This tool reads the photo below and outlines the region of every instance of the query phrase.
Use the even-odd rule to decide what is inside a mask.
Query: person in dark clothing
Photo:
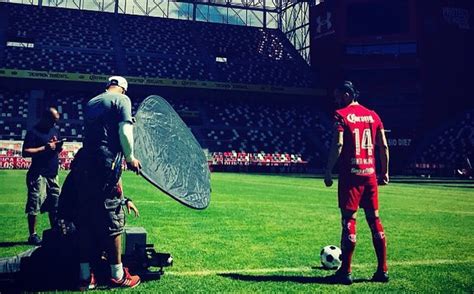
[[[122,161],[124,157],[129,169],[138,174],[141,166],[140,161],[134,157],[133,148],[133,121],[131,113],[131,102],[129,97],[125,95],[129,84],[123,77],[114,76],[109,78],[105,92],[91,99],[87,104],[85,110],[84,138],[83,147],[75,157],[72,169],[74,185],[80,189],[76,209],[77,217],[76,224],[78,229],[80,262],[80,275],[79,290],[88,290],[96,288],[97,284],[93,273],[89,267],[93,249],[103,243],[107,253],[107,259],[110,264],[110,285],[114,287],[124,287],[135,288],[140,282],[140,277],[129,273],[127,268],[122,266],[121,255],[121,236],[125,223],[125,217],[122,208],[122,203],[138,215],[138,211],[133,203],[124,199],[120,180],[122,168]]]
[[[45,110],[40,120],[32,129],[27,132],[23,145],[22,152],[22,157],[31,157],[32,161],[31,165],[27,173],[26,182],[28,193],[25,212],[28,216],[28,222],[29,234],[28,243],[34,245],[41,245],[41,239],[36,232],[37,215],[44,212],[48,212],[51,226],[54,224],[57,212],[60,189],[58,178],[59,162],[59,158],[58,154],[62,151],[62,146],[63,142],[59,139],[59,132],[55,126],[61,116],[55,108],[51,107]]]

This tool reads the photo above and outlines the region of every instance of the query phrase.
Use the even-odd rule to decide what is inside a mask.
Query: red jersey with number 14
[[[340,159],[340,175],[350,175],[368,177],[375,177],[375,152],[374,147],[378,128],[383,130],[383,125],[380,118],[374,111],[370,110],[359,104],[352,104],[336,111],[336,127],[338,132],[343,132],[343,147]]]

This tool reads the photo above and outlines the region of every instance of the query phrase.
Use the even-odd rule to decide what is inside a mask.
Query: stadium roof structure
[[[0,0],[0,2],[15,3],[43,6],[96,11],[124,14],[129,14],[207,22],[278,29],[282,31],[306,61],[310,64],[309,55],[310,46],[309,27],[309,6],[318,4],[322,0]]]

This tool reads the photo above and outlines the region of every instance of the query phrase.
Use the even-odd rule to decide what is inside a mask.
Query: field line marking
[[[279,205],[279,203],[268,201],[253,201],[250,203],[246,201],[240,201],[225,200],[217,202],[220,204],[242,204],[251,205],[255,204],[266,205],[266,204],[274,206]],[[281,205],[289,205],[296,206],[300,205],[303,207],[309,207],[307,206],[315,207],[328,208],[328,207],[336,209],[333,204],[323,205],[320,203],[314,203],[292,202],[282,202]],[[431,210],[431,212],[447,213],[456,214],[461,214],[474,215],[474,211],[463,211],[435,210]],[[141,203],[148,204],[164,204],[164,201],[144,200],[136,200],[135,202],[139,204]],[[388,207],[383,210],[400,210],[414,212],[424,212],[421,210],[408,210],[405,208],[398,208]]]
[[[280,272],[290,273],[301,272],[311,272],[316,270],[311,267],[307,267],[273,268],[242,269],[228,270],[203,270],[197,271],[177,272],[167,271],[165,275],[182,276],[205,276],[221,274],[236,274],[249,273],[260,274]],[[408,266],[431,265],[454,264],[465,264],[474,263],[474,259],[460,261],[458,260],[430,260],[408,261],[399,261],[389,262],[389,266]],[[356,264],[352,267],[359,268],[367,268],[377,266],[374,264]]]
[[[226,200],[224,201],[219,201],[218,204],[244,204],[251,205],[256,204],[277,206],[278,203],[268,201],[257,201],[250,203],[243,201],[238,201]],[[329,208],[334,206],[332,205],[322,205],[319,203],[311,203],[301,204],[301,202],[281,202],[285,205],[297,206],[300,205],[304,207],[314,207]],[[451,214],[474,215],[474,211],[462,211],[434,210],[430,211],[432,212],[447,213]],[[155,204],[166,205],[167,203],[163,201],[147,200],[137,200],[133,202],[135,202],[138,204]],[[408,210],[405,208],[388,207],[383,210],[400,210],[414,212],[412,213],[419,212],[423,212],[420,210]],[[0,205],[24,205],[26,202],[0,202]]]

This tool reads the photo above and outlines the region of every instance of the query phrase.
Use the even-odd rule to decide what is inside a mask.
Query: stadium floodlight
[[[196,209],[204,209],[209,205],[211,188],[210,183],[210,173],[206,157],[203,150],[187,126],[167,101],[159,96],[153,95],[146,98],[140,105],[135,117],[134,137],[135,155],[142,163],[141,175],[151,183],[165,193],[186,206]]]

